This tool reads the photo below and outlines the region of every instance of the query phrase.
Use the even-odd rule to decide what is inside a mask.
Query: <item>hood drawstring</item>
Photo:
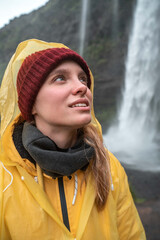
[[[75,204],[76,196],[77,198],[78,186],[78,178],[76,172],[75,175],[75,188],[74,195],[72,203],[73,206]],[[111,191],[114,191],[114,186],[112,178],[111,171],[109,171],[111,184]]]
[[[114,186],[112,178],[112,175],[111,177],[111,190],[114,191]]]
[[[72,203],[73,206],[75,204],[76,196],[77,198],[78,186],[78,178],[76,172],[75,175],[75,188],[74,195]]]
[[[42,171],[39,165],[36,163],[37,174],[37,178],[35,178],[35,181],[39,183],[39,185],[43,188],[41,189],[45,190],[44,184],[43,175]]]
[[[111,191],[114,191],[114,186],[111,173],[111,168],[109,172],[111,184]]]
[[[6,168],[2,162],[1,161],[2,166],[7,173],[11,176],[11,181],[10,182],[3,191],[4,192],[9,188],[13,181],[13,176],[11,172],[10,173],[8,169],[6,169]]]
[[[42,171],[38,164],[36,164],[37,172],[37,177],[35,177],[35,181],[39,183],[39,184],[42,188],[44,191],[44,186],[43,175]],[[72,205],[74,205],[76,200],[78,189],[78,178],[76,172],[75,175],[75,189],[73,198]]]
[[[37,180],[39,184],[42,188],[44,191],[44,186],[43,175],[42,171],[38,164],[36,164],[37,172],[37,177],[35,177],[35,181],[37,182]],[[78,189],[78,178],[76,172],[75,175],[75,189],[73,198],[72,205],[74,205],[76,200]]]
[[[39,185],[41,186],[44,191],[44,186],[43,175],[42,171],[38,164],[36,164],[37,172],[37,179],[35,176],[36,180],[35,178],[36,182],[38,180]],[[76,172],[75,175],[75,189],[73,198],[72,205],[74,205],[76,200],[78,189],[78,178]],[[11,180],[10,182],[3,191],[4,192],[9,188],[13,181],[13,176],[11,172],[7,169],[6,168],[2,162],[1,161],[2,166],[7,173],[11,176]],[[112,191],[114,191],[114,187],[112,178],[111,173],[110,171],[111,188]]]

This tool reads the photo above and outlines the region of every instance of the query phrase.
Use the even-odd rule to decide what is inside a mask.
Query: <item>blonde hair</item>
[[[92,160],[89,168],[87,169],[85,179],[89,172],[91,172],[92,173],[95,180],[96,198],[95,200],[96,204],[98,210],[103,210],[109,193],[110,187],[110,170],[109,159],[109,155],[103,144],[103,139],[99,135],[96,128],[91,124],[88,125],[84,127],[83,126],[84,140],[85,142],[94,148],[95,152],[94,156]]]

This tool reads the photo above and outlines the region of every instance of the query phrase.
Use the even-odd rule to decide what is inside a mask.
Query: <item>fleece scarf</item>
[[[56,177],[69,176],[75,172],[80,169],[86,168],[90,161],[93,157],[94,153],[94,148],[90,146],[84,142],[83,137],[79,138],[75,145],[68,149],[62,149],[58,148],[54,141],[53,141],[48,137],[42,134],[35,126],[31,124],[26,122],[23,127],[22,136],[22,142],[24,147],[31,156],[35,161],[41,168],[44,173],[54,178]]]

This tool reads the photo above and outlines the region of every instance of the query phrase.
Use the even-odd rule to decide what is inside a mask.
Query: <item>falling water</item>
[[[88,0],[82,0],[82,12],[81,17],[80,32],[80,46],[79,53],[82,57],[83,56],[84,48],[85,39],[86,31],[87,14],[88,8]]]
[[[134,22],[128,48],[128,54],[126,63],[125,86],[123,93],[123,99],[121,108],[118,117],[118,123],[116,126],[112,126],[104,137],[106,145],[110,150],[114,152],[121,161],[131,165],[133,168],[140,168],[144,170],[160,170],[160,116],[160,39],[160,0],[138,0],[134,18]]]

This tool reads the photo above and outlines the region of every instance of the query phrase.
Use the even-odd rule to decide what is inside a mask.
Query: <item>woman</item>
[[[0,173],[0,202],[1,206],[0,217],[0,239],[6,240],[33,239],[79,239],[86,240],[109,239],[134,240],[145,239],[145,234],[129,190],[127,178],[123,168],[115,157],[105,149],[103,145],[101,127],[95,117],[92,104],[93,84],[93,77],[85,61],[76,53],[62,44],[49,43],[33,39],[21,43],[18,47],[9,64],[5,73],[1,88],[1,131],[2,139]],[[17,87],[17,96],[15,91]]]

